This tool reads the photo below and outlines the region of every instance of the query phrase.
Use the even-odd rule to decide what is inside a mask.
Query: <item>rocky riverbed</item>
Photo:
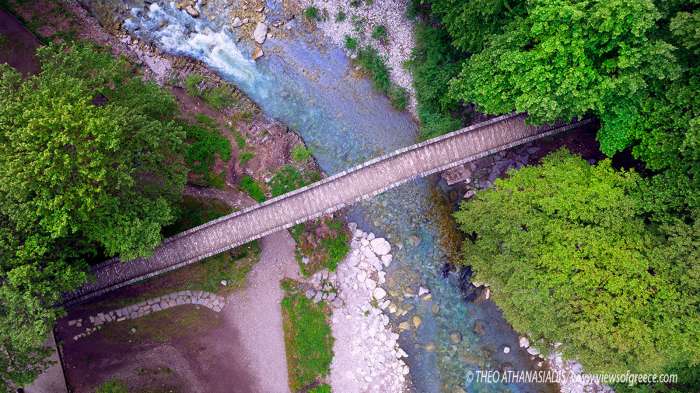
[[[333,311],[332,322],[332,329],[334,337],[334,357],[331,369],[330,382],[334,392],[355,393],[373,392],[382,393],[396,393],[404,391],[409,368],[402,359],[408,356],[398,345],[399,334],[394,331],[388,317],[384,313],[392,304],[382,286],[385,282],[385,268],[392,263],[391,245],[384,239],[358,229],[355,224],[350,224],[353,237],[349,254],[333,273],[322,271],[311,277],[306,296],[317,302],[324,300],[330,303]]]

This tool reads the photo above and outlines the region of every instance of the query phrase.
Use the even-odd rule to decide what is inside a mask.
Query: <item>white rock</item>
[[[540,354],[539,350],[534,347],[529,347],[527,350],[527,352],[531,355],[536,356]]]
[[[266,24],[261,22],[258,22],[254,30],[253,35],[253,39],[259,44],[263,44],[265,41],[267,33],[268,28]]]
[[[503,353],[506,354],[510,353],[511,349],[509,346],[504,346],[503,349]]]
[[[522,336],[519,339],[519,345],[521,348],[525,348],[529,347],[529,341],[526,337]]]
[[[243,24],[242,20],[238,17],[235,17],[232,23],[232,27],[237,28],[242,26]]]
[[[393,258],[391,254],[386,254],[388,255],[383,255],[381,258],[381,260],[385,267],[388,267],[392,261]]]
[[[376,238],[376,239],[371,240],[370,245],[373,251],[378,255],[382,256],[388,254],[391,250],[391,246],[385,239],[381,238]]]
[[[418,292],[418,296],[421,296],[425,294],[429,294],[430,292],[430,290],[421,286],[420,285]]]
[[[373,290],[372,294],[375,299],[379,300],[383,299],[386,295],[386,292],[383,288],[379,287],[378,287]]]

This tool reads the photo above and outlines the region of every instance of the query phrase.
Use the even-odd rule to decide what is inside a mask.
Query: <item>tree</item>
[[[0,66],[0,228],[0,376],[7,389],[31,382],[45,365],[44,339],[63,310],[54,306],[61,301],[61,294],[82,284],[87,278],[87,257],[118,255],[124,260],[149,254],[161,240],[161,228],[175,219],[173,203],[179,199],[185,182],[185,174],[181,152],[183,132],[172,120],[176,107],[173,98],[151,82],[147,83],[134,76],[126,61],[113,59],[109,53],[87,45],[75,44],[70,46],[52,45],[37,50],[42,72],[24,79],[6,64]]]
[[[700,365],[700,316],[698,312],[699,293],[697,284],[698,258],[697,223],[691,227],[679,220],[657,231],[647,225],[638,195],[643,180],[636,173],[614,170],[607,159],[594,166],[562,150],[545,158],[540,166],[511,171],[507,180],[497,180],[493,189],[480,192],[472,202],[464,203],[455,216],[463,231],[477,236],[474,241],[466,241],[464,247],[464,263],[473,266],[478,281],[488,282],[493,289],[493,298],[517,331],[527,333],[541,350],[547,350],[555,343],[561,343],[560,351],[567,357],[579,360],[589,372],[662,372],[677,364]]]
[[[530,0],[526,17],[517,18],[506,26],[503,33],[492,37],[482,52],[474,55],[464,66],[460,75],[451,82],[450,94],[454,99],[476,103],[481,110],[495,115],[514,111],[527,112],[534,123],[552,122],[592,114],[600,117],[603,126],[598,136],[605,154],[612,154],[629,146],[633,139],[632,130],[641,120],[640,110],[644,99],[658,86],[678,78],[680,71],[670,44],[656,37],[657,32],[656,23],[662,16],[651,0],[612,0],[608,1],[560,0]]]

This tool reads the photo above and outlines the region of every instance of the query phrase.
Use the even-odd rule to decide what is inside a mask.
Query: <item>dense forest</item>
[[[478,194],[475,200],[464,204],[456,217],[465,232],[472,235],[464,247],[464,263],[474,267],[478,280],[492,285],[495,299],[517,331],[528,332],[546,352],[557,342],[566,357],[578,359],[590,372],[678,372],[681,376],[678,391],[696,391],[699,384],[700,343],[700,250],[700,116],[698,60],[700,37],[700,12],[697,1],[567,1],[437,0],[414,2],[410,11],[418,20],[418,42],[412,63],[424,138],[456,129],[477,112],[493,115],[524,111],[535,124],[586,117],[597,117],[601,125],[596,135],[602,152],[612,158],[593,166],[563,150],[546,158],[540,166],[511,171],[507,179],[497,181],[494,188]],[[630,153],[637,162],[637,172],[612,164],[618,152]],[[636,388],[664,391],[668,386]]]

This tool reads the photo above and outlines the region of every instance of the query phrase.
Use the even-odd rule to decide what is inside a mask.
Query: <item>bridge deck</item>
[[[114,259],[94,267],[95,281],[86,285],[67,299],[69,303],[77,302],[197,261],[294,225],[340,209],[363,199],[369,198],[413,179],[435,173],[529,141],[576,127],[581,124],[535,127],[524,124],[525,115],[506,115],[462,129],[446,135],[405,148],[372,160],[303,188],[267,201],[263,203],[215,220],[167,239],[157,248],[152,256],[124,263]]]

